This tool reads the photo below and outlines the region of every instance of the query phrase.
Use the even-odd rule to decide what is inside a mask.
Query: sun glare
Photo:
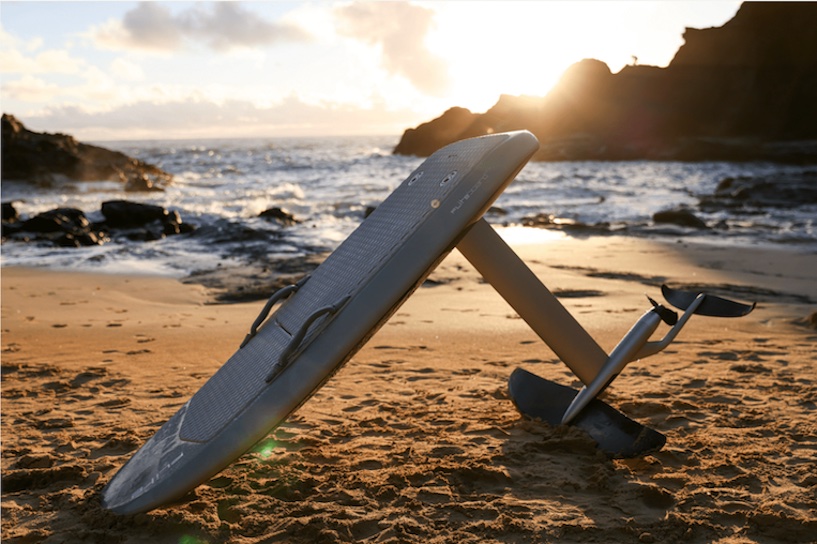
[[[468,4],[467,19],[463,20],[463,11],[447,3],[442,3],[437,6],[436,26],[427,36],[426,43],[431,51],[445,61],[449,70],[449,96],[456,104],[478,111],[483,111],[496,102],[498,88],[503,87],[505,92],[517,94],[525,79],[530,86],[534,74],[525,68],[526,61],[516,54],[508,55],[507,51],[518,47],[508,41],[506,27],[496,28],[497,8],[491,4]]]
[[[470,108],[474,111],[483,111],[493,105],[500,94],[544,96],[557,82],[567,68],[585,58],[594,58],[604,61],[614,73],[641,57],[642,63],[666,65],[682,41],[679,33],[673,43],[657,45],[654,34],[660,29],[665,34],[666,18],[677,13],[665,13],[660,3],[640,2],[600,2],[525,1],[521,2],[446,2],[423,5],[436,10],[435,25],[425,41],[429,49],[447,62],[451,83],[448,98],[454,104]]]
[[[574,37],[567,32],[568,25],[563,24],[566,19],[572,20],[579,16],[582,8],[557,2],[469,2],[467,11],[462,9],[462,2],[437,4],[437,26],[427,39],[427,46],[448,63],[451,79],[451,98],[476,111],[483,111],[495,103],[499,94],[531,95],[542,96],[550,90],[567,67],[581,59],[582,52],[576,50]],[[464,10],[468,18],[463,20]]]

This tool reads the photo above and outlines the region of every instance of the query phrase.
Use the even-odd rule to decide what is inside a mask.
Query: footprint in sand
[[[97,402],[97,406],[99,406],[110,409],[117,409],[122,408],[131,404],[132,403],[131,399],[124,397],[119,397],[98,403]]]
[[[12,342],[3,347],[2,351],[4,352],[2,353],[14,353],[18,352],[22,349],[21,345],[16,343]]]
[[[78,374],[71,380],[70,384],[72,388],[78,388],[94,380],[103,378],[108,375],[107,369],[101,368],[91,368]]]
[[[81,465],[64,465],[41,470],[37,468],[5,471],[3,475],[3,494],[47,488],[53,485],[58,485],[62,488],[81,483],[87,475],[86,471]]]
[[[364,408],[374,406],[380,403],[376,400],[373,399],[363,400],[363,401],[359,402],[355,405],[343,408],[342,411],[348,413],[352,413],[360,411]]]

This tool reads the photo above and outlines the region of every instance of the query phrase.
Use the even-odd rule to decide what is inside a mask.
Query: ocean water
[[[15,207],[26,217],[61,206],[82,209],[91,221],[101,221],[100,205],[106,200],[123,199],[160,205],[179,212],[183,220],[198,227],[194,234],[175,236],[152,242],[116,241],[97,247],[75,249],[9,240],[2,245],[2,264],[113,272],[153,273],[180,276],[260,258],[285,258],[331,251],[364,219],[367,208],[381,202],[424,159],[392,155],[397,136],[197,140],[98,142],[158,166],[173,174],[176,180],[163,192],[125,193],[119,184],[110,182],[81,182],[48,189],[2,182],[2,201],[15,201]],[[613,234],[728,241],[737,244],[791,244],[811,250],[817,245],[817,204],[812,197],[799,201],[797,188],[786,202],[758,203],[738,195],[705,204],[724,179],[784,179],[813,174],[816,167],[762,163],[628,161],[624,162],[585,162],[529,163],[486,215],[492,224],[504,227],[520,226],[531,216],[553,215],[559,235],[576,236]],[[653,213],[685,207],[707,224],[706,230],[653,223]],[[301,222],[288,228],[258,217],[260,212],[275,206],[288,210]],[[530,227],[525,232],[542,233],[541,229]]]

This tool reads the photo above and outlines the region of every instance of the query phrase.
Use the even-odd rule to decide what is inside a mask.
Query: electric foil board
[[[478,220],[539,147],[535,137],[525,130],[464,140],[442,148],[424,162],[306,279],[272,297],[241,347],[163,427],[127,462],[103,490],[103,505],[114,512],[125,514],[147,511],[177,499],[218,472],[268,434],[306,400],[374,334]],[[268,316],[273,304],[289,296]]]

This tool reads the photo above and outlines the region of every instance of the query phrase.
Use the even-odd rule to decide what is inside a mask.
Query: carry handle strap
[[[319,318],[325,315],[333,315],[339,311],[351,297],[347,295],[335,304],[320,308],[311,314],[303,323],[299,329],[292,337],[288,344],[281,353],[278,361],[274,364],[272,369],[265,379],[268,384],[275,378],[280,371],[288,365],[292,356],[298,349],[306,336],[309,329],[314,322]]]
[[[239,348],[240,349],[246,346],[249,341],[257,334],[258,329],[268,317],[273,307],[277,302],[285,298],[298,291],[311,277],[307,275],[296,283],[284,287],[275,292],[269,299],[252,325],[249,332],[243,340]]]

